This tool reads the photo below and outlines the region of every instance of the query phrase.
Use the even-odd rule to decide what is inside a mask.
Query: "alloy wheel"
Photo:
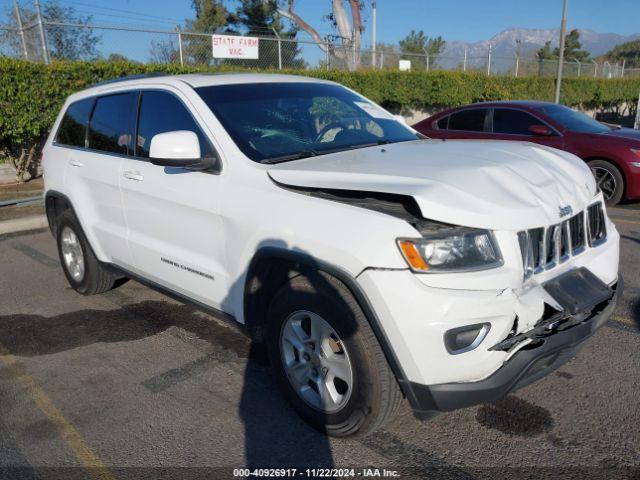
[[[66,269],[75,282],[81,282],[85,273],[85,265],[84,256],[80,242],[75,232],[70,227],[64,227],[61,233],[61,250]]]
[[[299,396],[310,406],[325,413],[337,412],[347,404],[353,387],[353,369],[346,347],[336,332],[327,321],[317,314],[307,311],[296,311],[287,318],[281,330],[280,340],[281,356],[285,372],[291,385]]]
[[[614,195],[617,187],[617,183],[615,177],[608,169],[601,167],[591,167],[591,170],[595,178],[597,184],[599,188],[602,192],[605,200],[607,201],[611,199]]]

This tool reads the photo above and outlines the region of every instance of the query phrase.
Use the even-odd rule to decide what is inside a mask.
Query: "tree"
[[[129,58],[124,55],[117,53],[110,53],[106,59],[109,62],[116,62],[135,63],[140,63]]]
[[[413,66],[417,65],[426,67],[428,60],[432,66],[435,59],[443,50],[446,42],[440,36],[433,38],[426,36],[422,30],[418,31],[412,30],[409,34],[399,42],[399,46],[404,58],[411,60]]]
[[[557,57],[554,52],[551,48],[551,41],[547,41],[542,48],[541,48],[536,52],[538,59],[543,60],[548,60],[552,59],[557,58]]]
[[[49,25],[45,26],[50,57],[55,59],[76,60],[90,60],[98,58],[98,46],[101,40],[100,36],[95,34],[93,30],[89,28]],[[76,10],[70,6],[62,6],[54,1],[45,4],[42,10],[43,22],[49,23],[90,24],[92,20],[92,15],[84,17],[76,14]],[[34,28],[31,35],[24,33],[28,59],[43,59],[41,39]],[[14,31],[3,30],[0,36],[0,43],[6,43],[14,56],[24,56],[23,46],[19,35]],[[35,11],[27,8],[20,8],[20,14],[23,26],[36,24],[37,20],[37,15]],[[7,14],[10,22],[10,27],[17,28],[17,21],[14,13],[13,9]]]
[[[577,29],[573,29],[565,38],[564,59],[570,61],[576,61],[574,60],[582,61],[587,60],[590,56],[589,52],[580,49],[582,46],[579,40],[579,32]],[[556,60],[559,56],[559,46],[551,50],[551,42],[547,41],[542,48],[537,51],[537,57],[541,60]]]
[[[149,58],[152,63],[163,64],[179,63],[179,51],[175,43],[170,39],[151,39],[151,46],[149,52],[150,58]],[[197,49],[190,43],[189,43],[182,48],[184,53],[185,46],[193,55]]]
[[[220,0],[192,0],[192,5],[195,11],[195,19],[186,21],[186,30],[189,31],[203,33],[217,33],[219,29],[225,26],[231,18],[229,12]]]
[[[375,68],[386,69],[398,69],[398,61],[401,57],[397,50],[396,46],[394,44],[378,42],[380,43],[376,43],[375,56]],[[364,51],[361,56],[361,61],[362,65],[370,67],[373,66],[372,51]]]
[[[281,16],[286,18],[296,25],[298,29],[303,30],[309,34],[320,49],[329,55],[344,61],[350,70],[354,70],[360,66],[360,52],[362,36],[364,29],[361,14],[363,3],[359,0],[346,0],[351,12],[351,22],[349,20],[344,0],[331,0],[332,9],[328,17],[338,30],[338,45],[324,41],[316,29],[299,16],[294,9],[295,0],[261,0],[267,4],[273,5]]]
[[[604,59],[610,62],[625,62],[625,67],[632,68],[640,68],[640,40],[634,40],[617,45],[611,50],[604,55]]]
[[[565,38],[564,58],[567,60],[574,60],[583,61],[589,58],[590,55],[588,51],[581,50],[582,45],[579,39],[580,35],[578,29],[573,29]],[[559,48],[555,48],[554,53],[555,57],[559,57]]]
[[[231,17],[232,24],[239,29],[239,33],[249,36],[284,38],[288,40],[280,42],[280,49],[283,67],[290,68],[304,68],[307,64],[299,58],[300,50],[296,41],[292,41],[297,35],[297,28],[285,29],[283,18],[278,12],[276,4],[266,3],[262,0],[240,0],[237,10]],[[263,68],[278,68],[279,62],[278,42],[273,40],[260,41],[258,65]],[[233,63],[251,66],[255,65],[256,60],[240,60]]]
[[[192,5],[195,11],[195,18],[186,20],[185,25],[185,33],[182,37],[184,62],[189,64],[210,63],[212,59],[212,49],[210,37],[196,35],[189,35],[189,32],[214,34],[229,31],[226,27],[233,18],[221,0],[192,0]],[[162,56],[170,58],[177,58],[177,51],[174,56],[171,53],[171,45],[166,44],[156,46],[156,52]]]

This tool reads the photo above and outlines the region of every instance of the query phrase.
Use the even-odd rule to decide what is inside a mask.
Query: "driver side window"
[[[202,157],[209,157],[214,156],[213,147],[206,136],[199,127],[189,112],[179,99],[170,93],[161,91],[143,91],[139,111],[136,157],[149,158],[149,151],[151,140],[156,134],[179,130],[193,131],[198,137]]]
[[[315,97],[309,112],[313,120],[318,142],[325,143],[334,141],[337,135],[346,130],[362,131],[379,138],[384,135],[384,130],[373,119],[365,117],[362,111],[349,104],[330,97]]]

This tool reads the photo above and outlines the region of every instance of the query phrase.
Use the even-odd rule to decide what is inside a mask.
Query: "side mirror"
[[[548,126],[540,124],[536,124],[528,127],[528,131],[534,135],[541,136],[549,136],[553,135],[553,132]]]
[[[179,130],[158,134],[152,137],[150,145],[149,159],[152,164],[167,167],[183,168],[198,171],[214,169],[217,167],[217,159],[213,158],[201,158],[199,139],[193,131]]]

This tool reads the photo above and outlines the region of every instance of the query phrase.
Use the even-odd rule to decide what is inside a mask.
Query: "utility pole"
[[[13,1],[15,13],[17,25],[20,34],[23,51],[26,60],[28,60],[28,52],[26,44],[22,22],[19,8],[17,0]]]
[[[184,65],[183,54],[182,37],[180,27],[179,25],[176,25],[177,39],[178,37],[179,54],[180,66],[183,67]]]
[[[634,125],[635,130],[640,129],[640,94],[639,94],[637,106],[636,111],[636,115]]]
[[[41,41],[43,52],[43,57],[45,64],[49,64],[50,62],[47,43],[41,11],[40,4],[40,0],[35,0],[35,5],[37,16],[37,20]]]
[[[466,72],[467,62],[467,47],[465,44],[464,51],[463,68],[463,72]]]
[[[564,52],[566,32],[566,19],[568,3],[568,0],[563,0],[563,7],[561,25],[560,33],[559,50],[559,54],[557,71],[556,82],[555,95],[554,99],[555,103],[560,103],[560,94],[562,77],[564,56]]]
[[[282,51],[281,40],[280,36],[275,28],[272,27],[272,30],[277,39],[278,55],[278,66],[279,70],[282,70]]]
[[[372,65],[375,70],[376,67],[376,0],[372,0]]]
[[[491,68],[491,59],[492,49],[492,45],[493,44],[489,43],[488,48],[487,68],[487,76],[490,76]]]

